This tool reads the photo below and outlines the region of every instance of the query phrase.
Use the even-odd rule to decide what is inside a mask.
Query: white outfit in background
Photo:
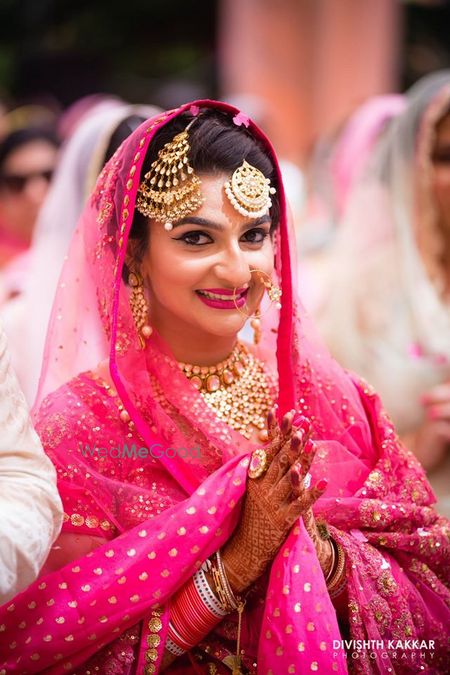
[[[62,505],[56,486],[56,472],[51,462],[44,452],[38,437],[32,426],[27,406],[11,366],[5,333],[0,326],[0,604],[4,603],[23,589],[36,578],[62,525]]]

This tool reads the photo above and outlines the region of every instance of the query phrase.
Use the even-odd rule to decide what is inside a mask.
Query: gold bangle
[[[223,608],[228,614],[232,609],[229,605],[222,582],[218,568],[213,564],[211,568],[211,572],[213,579],[216,593],[221,604]]]
[[[340,596],[342,592],[343,592],[347,585],[347,580],[345,577],[342,582],[333,588],[333,590],[329,591],[329,593],[330,599],[334,599],[339,596]]]
[[[236,654],[233,658],[233,673],[239,674],[242,673],[241,668],[241,653],[240,649],[241,641],[242,617],[246,601],[235,595],[228,580],[223,562],[219,551],[218,549],[215,556],[221,584],[225,594],[228,605],[232,610],[237,610],[238,614],[238,623],[236,649]]]
[[[222,585],[224,589],[229,605],[233,610],[237,609],[242,599],[236,597],[232,590],[228,580],[220,553],[220,551],[216,551],[216,558],[219,574],[221,578]]]
[[[336,558],[335,548],[331,539],[330,537],[329,540],[331,551],[331,559],[332,557],[330,568],[325,578],[327,585],[330,579],[333,574],[335,568]]]
[[[332,539],[332,543],[336,547],[337,557],[336,569],[329,580],[327,584],[329,592],[334,590],[340,584],[341,578],[345,570],[345,561],[346,563],[345,553],[341,545],[336,541]]]

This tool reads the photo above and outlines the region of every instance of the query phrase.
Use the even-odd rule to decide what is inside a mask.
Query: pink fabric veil
[[[309,194],[307,206],[297,236],[301,258],[308,265],[308,255],[312,255],[319,249],[328,248],[336,235],[336,229],[345,210],[351,191],[362,175],[377,142],[392,120],[401,113],[407,103],[403,95],[396,94],[371,97],[359,105],[355,110],[333,134],[319,139],[315,146],[308,171]],[[311,289],[312,295],[316,291]]]
[[[399,115],[406,108],[406,99],[401,95],[395,94],[374,97],[364,102],[351,117],[345,126],[336,143],[333,152],[330,169],[333,180],[336,203],[337,218],[343,215],[350,191],[356,180],[361,173],[380,134],[389,121]]]
[[[205,559],[228,539],[239,516],[251,444],[219,420],[180,371],[168,347],[155,332],[141,351],[131,314],[122,272],[143,160],[156,131],[176,116],[211,107],[228,113],[238,125],[245,124],[279,166],[270,142],[246,116],[225,103],[204,100],[192,103],[149,120],[128,138],[104,168],[76,230],[60,282],[51,321],[35,416],[45,447],[58,469],[59,485],[66,512],[73,513],[88,502],[95,518],[68,518],[63,531],[103,536],[111,541],[35,584],[0,613],[7,639],[20,643],[22,662],[7,650],[0,653],[11,672],[49,668],[48,672],[66,672],[83,663],[127,629],[142,621],[137,673],[150,658],[155,673],[160,665],[162,650],[148,649],[147,644],[163,645],[167,621],[167,601]],[[329,478],[329,489],[314,509],[338,528],[370,528],[378,522],[378,510],[384,529],[395,522],[396,512],[384,512],[379,500],[407,502],[414,485],[420,505],[402,510],[411,522],[432,525],[436,518],[429,507],[433,498],[415,461],[400,454],[390,425],[377,414],[376,399],[345,374],[322,346],[296,298],[294,275],[295,261],[280,171],[277,167],[281,216],[275,242],[276,274],[283,292],[281,311],[274,308],[264,314],[261,356],[279,378],[279,416],[294,407],[311,419],[320,446],[312,469],[313,481],[324,475]],[[343,649],[333,654],[332,644],[341,634],[312,543],[299,520],[271,566],[262,620],[248,607],[242,646],[258,657],[258,672],[347,672]],[[148,448],[157,443],[165,447],[200,447],[197,456],[163,456],[155,460],[123,458],[121,463],[95,462],[84,456],[74,444],[94,441],[103,430],[98,420],[107,419],[110,404],[106,393],[88,408],[82,394],[94,387],[88,373],[107,358],[116,393],[106,389],[119,406],[122,421],[113,423],[99,440],[105,445],[135,439]],[[334,531],[355,562],[350,571],[349,596],[358,608],[349,625],[358,637],[379,637],[381,629],[373,620],[370,602],[377,597],[376,581],[380,566],[398,571],[392,556],[360,548],[362,535]],[[407,580],[399,578],[395,599],[413,636],[418,634],[405,608]],[[36,610],[44,615],[31,630],[17,633],[17,617]],[[392,545],[410,551],[408,533]],[[390,660],[372,672],[389,672]],[[379,477],[386,473],[385,483],[373,474],[381,462]],[[371,665],[364,662],[359,669],[366,673]],[[54,665],[54,654],[61,655],[60,665]],[[160,633],[149,636],[152,628]]]

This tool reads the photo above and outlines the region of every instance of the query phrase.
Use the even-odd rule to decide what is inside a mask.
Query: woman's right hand
[[[445,382],[434,387],[423,394],[422,399],[426,417],[420,428],[409,436],[405,436],[402,440],[414,453],[427,471],[436,467],[445,456],[450,447],[450,382]]]
[[[323,480],[315,487],[308,489],[299,487],[308,471],[314,456],[314,445],[309,439],[310,432],[308,421],[304,418],[293,424],[295,410],[284,415],[280,428],[277,423],[275,410],[270,410],[268,417],[268,426],[270,443],[264,448],[267,453],[270,464],[266,472],[260,477],[256,479],[249,478],[240,521],[234,533],[222,550],[222,558],[229,582],[234,592],[241,593],[253,583],[264,571],[286,538],[292,526],[302,514],[306,513],[325,490],[326,484]]]

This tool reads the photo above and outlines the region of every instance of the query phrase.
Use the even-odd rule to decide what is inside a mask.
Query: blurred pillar
[[[222,96],[251,95],[258,104],[260,124],[273,140],[277,150],[284,158],[301,163],[317,135],[332,131],[359,103],[369,96],[397,90],[402,5],[396,0],[222,0],[219,15],[219,62]]]

